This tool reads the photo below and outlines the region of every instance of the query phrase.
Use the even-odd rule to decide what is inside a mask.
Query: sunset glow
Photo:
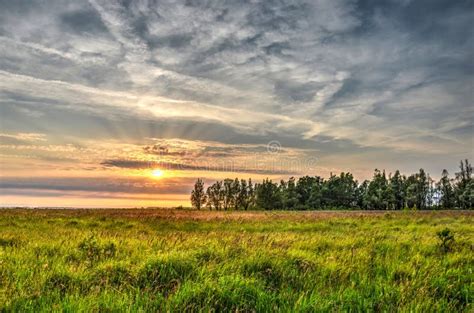
[[[164,172],[163,171],[159,169],[156,169],[152,171],[152,176],[156,178],[159,178],[163,176],[164,174]]]
[[[436,179],[445,167],[453,176],[460,159],[473,158],[473,130],[472,11],[455,1],[430,5],[409,1],[376,1],[368,6],[345,0],[325,1],[253,1],[244,5],[236,2],[212,2],[202,5],[198,2],[132,1],[126,3],[107,1],[32,1],[28,5],[18,0],[0,3],[0,204],[4,206],[95,206],[137,206],[137,197],[149,204],[159,206],[189,205],[189,193],[198,177],[206,183],[225,178],[280,179],[310,175],[325,177],[349,170],[359,182],[372,177],[375,168],[412,174],[422,167]]]

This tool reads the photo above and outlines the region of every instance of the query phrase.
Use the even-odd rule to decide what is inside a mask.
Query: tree
[[[222,206],[223,198],[224,194],[223,193],[222,182],[218,181],[217,181],[207,189],[208,206],[211,210],[213,206],[215,210],[220,210]]]
[[[316,209],[321,207],[322,188],[323,180],[322,178],[317,176],[316,177],[304,176],[299,178],[296,185],[296,189],[298,201],[298,209]]]
[[[436,185],[436,188],[437,194],[439,198],[439,205],[441,208],[446,209],[453,208],[455,205],[455,196],[453,187],[451,179],[449,178],[449,174],[447,170],[443,169],[440,180],[439,181]]]
[[[375,168],[373,179],[368,185],[367,192],[366,192],[364,201],[368,209],[384,210],[388,208],[388,183],[386,177],[385,171],[381,172],[381,171]]]
[[[309,209],[321,209],[323,206],[323,199],[322,201],[323,193],[323,187],[325,182],[323,178],[316,176],[311,181],[310,197],[309,198],[306,204],[306,208]]]
[[[456,173],[455,193],[456,197],[457,206],[462,209],[470,209],[474,207],[474,184],[472,176],[472,172],[473,170],[472,166],[467,159],[464,162],[460,161],[460,172]]]
[[[280,184],[274,183],[267,178],[260,183],[253,184],[251,179],[247,181],[242,179],[226,179],[216,182],[210,186],[204,195],[204,188],[201,178],[197,181],[191,195],[192,206],[199,209],[206,203],[209,209],[222,210],[247,210],[252,207],[267,210],[285,209],[292,210],[328,208],[358,208],[372,210],[385,210],[389,209],[400,210],[405,207],[422,209],[440,206],[446,209],[456,207],[467,209],[474,207],[474,180],[472,175],[473,169],[469,161],[465,160],[460,162],[460,172],[456,173],[455,181],[449,179],[448,171],[444,170],[440,181],[436,184],[422,168],[419,172],[406,177],[397,170],[387,178],[385,171],[375,170],[372,180],[366,180],[359,185],[351,173],[342,172],[338,176],[331,173],[330,177],[326,180],[318,176],[303,176],[296,180],[293,176],[287,180],[281,180]]]
[[[417,178],[416,174],[411,174],[405,181],[405,186],[404,186],[406,193],[406,206],[411,209],[412,208],[416,207],[417,201],[418,187]]]
[[[248,204],[246,209],[250,208],[254,208],[256,205],[256,198],[254,184],[253,186],[252,181],[249,177],[247,196],[248,194]]]
[[[231,187],[232,191],[232,195],[231,208],[235,210],[241,209],[238,203],[238,196],[240,192],[241,187],[240,182],[238,178],[235,178],[233,182]]]
[[[348,173],[341,173],[339,176],[333,175],[325,182],[324,187],[322,191],[323,199],[325,204],[330,207],[343,207],[350,208],[356,206],[356,195],[357,183],[353,178],[352,174]]]
[[[201,178],[197,179],[197,180],[191,193],[191,202],[193,207],[199,210],[205,205],[207,198],[206,194],[204,191],[204,184]]]
[[[435,198],[437,197],[437,190],[436,188],[434,179],[432,179],[428,174],[428,184],[429,184],[428,188],[427,203],[426,202],[427,208],[434,208],[436,207],[438,203],[437,203]]]
[[[223,196],[224,194],[223,201],[223,206],[224,210],[227,210],[235,206],[235,187],[234,180],[230,179],[225,179],[223,183]]]
[[[367,200],[367,194],[369,182],[368,180],[364,180],[362,184],[359,185],[356,191],[356,198],[357,206],[362,209],[367,209],[366,198]]]
[[[242,179],[239,186],[236,197],[236,209],[242,209],[247,210],[249,206],[249,201],[248,190],[247,181]]]
[[[292,177],[288,180],[288,184],[283,181],[281,182],[280,186],[282,197],[283,204],[283,208],[290,210],[294,210],[297,209],[298,203],[298,194],[296,189],[296,185],[294,177]]]
[[[405,177],[400,174],[399,170],[396,170],[395,174],[389,178],[389,191],[388,189],[389,196],[389,201],[391,208],[396,210],[400,210],[404,207],[405,203],[405,192],[404,183]]]
[[[281,194],[278,185],[274,183],[269,179],[265,179],[261,184],[256,185],[256,205],[260,208],[266,210],[270,210],[281,209]]]
[[[406,199],[407,206],[410,208],[425,209],[431,201],[429,200],[430,194],[430,179],[423,169],[420,169],[418,173],[409,176],[405,181]]]
[[[429,177],[428,177],[423,169],[420,169],[418,174],[417,175],[417,191],[416,202],[417,208],[421,209],[425,209],[427,207],[427,203],[429,192]]]

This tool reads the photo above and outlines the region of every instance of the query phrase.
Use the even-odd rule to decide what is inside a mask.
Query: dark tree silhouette
[[[191,193],[191,202],[193,207],[199,210],[204,206],[207,200],[207,198],[206,194],[204,190],[204,184],[202,180],[203,179],[198,179],[195,184],[193,189]]]
[[[222,210],[246,210],[251,209],[274,210],[282,209],[289,210],[348,209],[383,210],[401,210],[406,208],[426,209],[430,208],[457,209],[472,209],[474,205],[474,180],[472,176],[472,165],[466,160],[460,163],[460,172],[456,173],[456,178],[451,180],[447,171],[443,170],[441,179],[436,185],[427,173],[421,168],[419,172],[406,177],[397,170],[387,178],[385,171],[375,170],[372,180],[366,180],[360,184],[356,181],[351,173],[342,173],[338,176],[333,174],[326,180],[318,176],[303,176],[297,179],[292,177],[287,181],[282,180],[279,185],[268,179],[254,185],[251,180],[227,179],[223,181],[218,181],[208,187],[205,194],[202,179],[197,181],[191,195],[191,200],[193,207],[200,209],[206,202],[209,209]]]

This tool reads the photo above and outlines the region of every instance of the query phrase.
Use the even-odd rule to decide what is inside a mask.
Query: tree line
[[[417,173],[407,176],[401,174],[399,170],[392,174],[387,175],[385,171],[375,170],[372,180],[366,180],[359,184],[349,172],[336,175],[331,174],[329,178],[325,179],[318,176],[304,176],[297,179],[292,177],[287,181],[282,180],[278,184],[269,179],[253,184],[252,180],[237,179],[225,179],[214,183],[206,188],[201,178],[197,180],[191,193],[191,204],[196,209],[207,208],[213,210],[247,210],[251,209],[272,210],[294,210],[341,209],[386,210],[400,210],[406,208],[415,209],[432,209],[436,208],[445,209],[474,209],[474,180],[472,176],[472,165],[466,160],[460,162],[460,171],[456,173],[454,178],[450,178],[447,170],[443,170],[440,180],[436,183],[422,168]]]

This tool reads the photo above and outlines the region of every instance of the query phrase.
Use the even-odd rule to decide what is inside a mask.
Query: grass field
[[[0,214],[0,311],[169,311],[173,312],[192,311],[286,312],[343,311],[449,311],[454,312],[473,311],[474,227],[474,212],[283,212],[200,212],[181,210],[47,210],[1,209]],[[454,235],[454,242],[447,240],[444,249],[436,233],[448,227]]]

